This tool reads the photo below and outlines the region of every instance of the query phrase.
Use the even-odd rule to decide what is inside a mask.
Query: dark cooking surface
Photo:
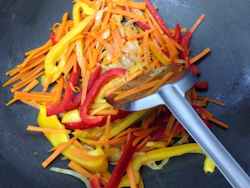
[[[213,0],[202,1],[192,0],[154,0],[153,3],[159,7],[159,11],[170,28],[174,28],[177,22],[183,27],[190,29],[203,12],[206,16],[194,34],[190,46],[192,50],[191,56],[195,56],[208,46],[213,51],[197,64],[202,74],[199,79],[201,81],[205,80],[209,81],[209,89],[201,95],[217,99],[227,104],[225,108],[210,103],[207,108],[216,116],[214,117],[230,125],[229,130],[225,130],[215,125],[211,125],[213,132],[250,176],[250,122],[250,65],[249,61],[250,47],[250,13],[250,4],[248,0],[223,0],[219,1]],[[1,89],[0,96],[0,120],[0,188],[15,187],[82,187],[82,182],[75,178],[49,171],[50,166],[65,167],[69,161],[63,161],[59,158],[46,169],[41,168],[41,163],[51,154],[47,152],[52,146],[42,133],[26,132],[27,125],[37,125],[36,120],[39,111],[18,102],[8,107],[4,107],[6,103],[11,100],[13,96],[10,92],[10,86]],[[51,26],[57,22],[61,22],[62,14],[68,11],[71,13],[73,4],[70,0],[58,0],[48,1],[25,0],[19,1],[11,0],[7,1],[0,1],[0,50],[1,76],[0,85],[2,86],[9,78],[5,76],[5,72],[13,68],[23,60],[25,52],[42,45],[48,40]],[[179,157],[171,158],[169,163],[161,171],[153,171],[142,167],[142,174],[146,188],[157,187],[195,187],[216,187],[231,187],[217,169],[213,174],[204,174],[203,169],[204,156],[199,154],[189,154]]]

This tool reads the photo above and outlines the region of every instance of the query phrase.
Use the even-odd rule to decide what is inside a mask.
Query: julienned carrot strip
[[[93,68],[95,64],[94,65],[93,59],[92,50],[90,46],[92,45],[90,45],[87,49],[88,60],[89,64],[89,68],[92,69]]]
[[[152,76],[143,82],[141,85],[143,85],[150,82],[158,76],[160,75],[158,74],[156,74]]]
[[[129,7],[132,8],[141,10],[145,10],[146,8],[146,3],[144,2],[137,2],[129,1],[127,2]],[[116,5],[124,7],[125,6],[125,2],[121,1],[114,1],[114,2]]]
[[[127,28],[120,24],[114,20],[113,19],[109,19],[109,21],[115,24],[119,27],[122,28],[127,31],[131,33],[134,33],[134,31]]]
[[[132,145],[135,146],[143,139],[148,136],[146,135],[141,135],[137,137],[133,140],[133,141]]]
[[[146,136],[155,131],[156,130],[157,130],[163,126],[153,126],[155,127],[148,128],[143,130],[137,131],[133,133],[135,136],[139,136],[146,135]]]
[[[211,51],[209,47],[208,47],[199,54],[190,60],[190,64],[192,64],[199,60],[200,59],[204,56]]]
[[[127,11],[113,9],[112,11],[111,9],[111,13],[113,14],[117,14],[122,15],[135,19],[137,19],[142,22],[145,23],[148,21],[143,17],[131,12]]]
[[[130,187],[133,188],[137,188],[137,186],[135,182],[135,179],[132,167],[131,163],[131,161],[128,165],[126,172],[127,172],[130,184]]]
[[[69,140],[69,141],[65,143],[60,147],[49,157],[42,163],[42,166],[45,168],[60,154],[64,149],[74,142],[77,138],[78,137],[74,137]]]
[[[113,38],[117,53],[117,56],[120,57],[121,57],[121,53],[120,46],[122,44],[119,44],[120,42],[118,38],[116,38],[116,33],[112,31],[111,34]]]
[[[63,15],[62,20],[62,22],[59,27],[59,30],[55,39],[57,41],[59,41],[65,34],[65,28],[67,21],[68,16],[68,12],[67,12]]]
[[[174,72],[168,72],[162,79],[162,80],[153,87],[148,93],[148,95],[152,94],[153,93],[163,85],[164,85],[165,81],[166,82],[173,76]]]
[[[153,87],[160,82],[160,80],[156,80],[151,82],[137,87],[123,92],[123,91],[118,95],[114,98],[115,101],[121,99],[125,97],[129,97],[128,96],[139,92],[142,91],[149,89]]]
[[[97,62],[100,62],[108,53],[108,51],[106,50],[100,54],[97,59]]]
[[[21,99],[28,100],[33,100],[44,101],[42,100],[46,101],[44,100],[49,101],[47,100],[51,101],[52,100],[53,102],[54,97],[52,96],[42,95],[29,93],[21,92],[17,92],[19,91],[15,92],[14,97],[19,100]]]
[[[126,130],[123,131],[114,137],[113,138],[114,140],[119,138],[125,135],[129,135],[127,134],[129,133],[137,131],[142,130],[144,129],[141,127],[138,127],[134,128],[130,128]]]
[[[34,91],[30,93],[33,94],[37,94],[43,96],[49,96],[54,97],[55,95],[55,93],[48,92],[44,92]]]
[[[26,100],[22,100],[20,101],[30,106],[38,109],[39,111],[40,109],[40,104],[39,104],[35,102]]]
[[[208,120],[213,122],[216,123],[216,124],[221,126],[227,129],[230,127],[226,124],[221,122],[222,121],[217,120],[214,118],[206,114],[205,115],[205,116]]]
[[[174,115],[172,113],[170,117],[170,118],[166,126],[165,132],[163,133],[167,136],[170,136],[171,131],[173,126],[176,119]]]
[[[90,76],[90,71],[87,71],[85,77],[83,79],[83,87],[82,91],[81,104],[83,104],[83,103],[86,98],[88,85],[89,80]]]
[[[102,126],[98,129],[93,132],[92,133],[93,136],[95,136],[99,133],[105,129],[105,125]]]
[[[162,29],[159,25],[157,21],[156,21],[154,17],[148,9],[146,7],[145,12],[146,13],[147,13],[149,17],[157,28],[159,28],[159,31],[162,36],[164,33]]]
[[[166,145],[167,147],[169,145],[174,135],[176,129],[179,124],[178,120],[174,125],[172,129],[171,133],[168,138]]]
[[[22,79],[21,77],[22,81],[12,86],[15,87],[22,83],[22,82],[26,82],[25,81],[30,79],[31,78],[44,69],[44,64],[41,64],[39,65],[33,69],[28,73],[25,73],[27,74],[22,77]]]
[[[144,37],[146,51],[148,64],[151,64],[150,52],[149,47],[149,42],[148,44],[149,38],[149,33],[147,29],[145,32],[145,39]]]
[[[132,54],[138,55],[140,53],[137,51],[130,50],[130,49],[123,46],[123,48],[121,50],[123,53]]]
[[[119,144],[127,141],[127,136],[123,136],[123,137],[115,139],[113,139],[109,140],[109,144],[112,145]],[[105,141],[91,141],[87,144],[92,145],[103,145],[104,146],[105,145]]]
[[[17,86],[11,89],[12,94],[13,93],[18,90],[29,84],[31,82],[41,76],[46,72],[44,71],[36,75],[32,78],[29,79],[31,80],[28,80]]]
[[[109,134],[110,130],[109,129],[110,125],[111,117],[109,114],[108,116],[105,127],[105,143],[104,147],[105,149],[104,150],[106,155],[108,155],[109,151]]]
[[[20,69],[20,73],[23,73],[28,71],[40,64],[44,62],[45,58],[45,56],[43,55],[35,59],[30,62],[30,65],[29,65],[21,70]]]
[[[85,153],[82,151],[77,150],[73,148],[74,149],[71,149],[69,153],[83,159],[88,160],[96,160],[104,158],[104,155],[95,156],[87,154],[88,153]]]
[[[144,129],[147,129],[149,126],[153,118],[154,114],[155,113],[152,113],[142,126]]]
[[[26,66],[29,66],[32,62],[33,60],[43,55],[44,55],[53,48],[53,46],[49,46],[49,47],[40,52],[35,55],[34,56],[31,60],[32,61],[28,62]]]
[[[50,149],[48,152],[54,151],[58,149],[58,148],[64,144],[65,143],[62,143]]]
[[[84,38],[84,35],[79,35],[75,37],[69,41],[69,43],[73,43]]]
[[[56,90],[56,93],[52,104],[54,105],[58,105],[61,99],[63,87],[64,85],[64,79],[61,77],[59,77],[59,81],[58,86]]]
[[[45,50],[52,45],[46,45],[46,44],[42,46],[33,51],[24,61],[22,64],[18,65],[18,67],[24,67],[28,64],[30,60],[32,60],[33,57],[34,59],[34,55],[35,56],[40,52]]]
[[[214,99],[208,98],[208,102],[213,102],[211,103],[217,104],[221,106],[226,106],[226,104]],[[196,98],[201,99],[203,100],[205,97],[199,96]],[[210,112],[210,114],[211,114],[211,113]]]
[[[46,92],[52,79],[52,75],[49,75],[47,78],[43,88],[42,92]]]
[[[73,66],[77,60],[77,58],[76,53],[72,53],[68,61],[63,70],[64,76],[64,78],[66,78]]]
[[[111,31],[112,33],[113,38],[117,38],[116,39],[118,42],[120,50],[121,48],[122,50],[123,46],[122,38],[119,31],[117,26],[114,27],[116,28]]]
[[[96,64],[96,62],[98,55],[99,50],[95,48],[93,48],[93,56],[92,54],[93,61],[92,59],[93,62],[94,67]]]
[[[23,76],[27,74],[24,73],[19,73],[13,77],[6,82],[3,86],[4,87],[9,85],[17,81],[23,77]]]
[[[68,167],[84,176],[88,178],[91,178],[93,175],[80,165],[74,161],[71,160],[69,164],[68,163]]]
[[[72,143],[75,145],[79,148],[85,150],[87,149],[77,140],[76,140]]]
[[[198,26],[204,18],[205,16],[205,14],[202,14],[200,17],[190,30],[191,33],[193,33]]]
[[[51,46],[53,44],[51,40],[49,39],[43,46],[33,49],[25,53],[25,56],[27,56],[34,52],[34,51],[38,50],[39,52],[39,49],[46,45],[49,46]],[[60,25],[59,22],[58,24]],[[55,25],[56,25],[56,24],[55,23]]]
[[[16,68],[9,70],[11,71],[6,72],[6,74],[4,75],[9,76],[7,75],[13,76],[18,73],[19,73],[20,70],[22,70],[22,67],[16,67]]]
[[[21,91],[26,93],[33,89],[37,84],[38,86],[39,81],[35,79],[36,80],[34,80],[23,89],[23,90]],[[5,105],[8,106],[18,100],[15,98],[13,99],[9,102]]]
[[[162,43],[161,36],[159,29],[161,29],[159,27],[156,29],[157,26],[154,25],[149,17],[150,16],[146,13],[144,14],[151,29],[152,31],[153,29],[153,34],[155,38],[157,41],[157,42]]]
[[[120,111],[117,109],[104,109],[102,110],[101,110],[95,113],[95,115],[115,115]],[[89,114],[93,114],[91,113],[95,110],[91,110],[90,109]]]
[[[27,128],[27,130],[31,131],[44,132],[58,132],[69,133],[67,134],[71,133],[71,130],[65,129],[59,129],[49,128],[37,127],[29,125]]]
[[[105,40],[103,39],[101,35],[96,32],[92,32],[92,34],[91,35],[97,40],[101,43],[108,49],[110,49],[108,50],[116,56],[117,56],[115,49]]]
[[[112,4],[112,2],[110,1],[107,6],[107,11],[105,11],[103,21],[103,26],[104,28],[107,24],[111,14]]]

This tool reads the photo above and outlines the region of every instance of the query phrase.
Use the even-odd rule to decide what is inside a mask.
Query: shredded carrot
[[[112,145],[119,144],[127,141],[127,136],[123,136],[123,137],[115,139],[113,139],[109,140],[109,144]],[[104,146],[105,145],[105,141],[92,141],[87,144],[92,145],[103,145]]]
[[[141,10],[145,10],[146,8],[146,3],[144,2],[137,2],[129,1],[127,2],[129,7],[132,8]],[[125,6],[125,2],[121,1],[115,1],[115,3],[116,5],[124,7]]]
[[[3,86],[4,87],[5,87],[17,81],[23,77],[23,76],[27,74],[24,73],[19,73],[13,77],[6,82]]]
[[[9,76],[7,75],[13,76],[17,74],[21,69],[22,71],[22,67],[16,67],[16,68],[9,70],[11,71],[6,72],[6,74],[4,75]]]
[[[44,71],[36,75],[32,78],[31,78],[28,80],[27,80],[21,84],[20,84],[17,86],[13,86],[13,88],[11,90],[12,94],[13,93],[18,90],[29,84],[31,82],[41,76],[46,72]]]
[[[72,39],[71,39],[69,43],[73,43],[84,38],[84,35],[79,35],[77,36]]]
[[[106,47],[110,52],[116,56],[117,55],[115,50],[107,41],[103,39],[101,35],[96,32],[94,32],[93,31],[92,36]]]
[[[111,117],[109,114],[108,116],[105,127],[105,145],[104,146],[105,150],[105,154],[108,155],[109,151],[109,132],[110,130],[109,129],[110,125]]]
[[[218,125],[219,125],[227,129],[230,127],[226,124],[221,122],[222,121],[217,120],[210,116],[205,114],[205,116],[208,120],[213,122],[217,124]]]
[[[52,80],[52,75],[48,75],[48,76],[44,85],[42,92],[46,92],[48,88],[50,83]]]
[[[64,149],[74,142],[77,138],[78,137],[74,137],[72,138],[67,142],[65,143],[60,147],[56,150],[55,151],[55,152],[42,163],[42,166],[45,168],[60,154]]]
[[[135,146],[143,139],[148,136],[144,134],[142,135],[137,137],[133,140],[132,145]]]
[[[103,125],[103,126],[93,132],[92,133],[93,136],[95,136],[99,133],[105,129],[105,125]]]
[[[100,62],[108,53],[108,51],[106,50],[103,52],[101,52],[103,53],[99,55],[97,59],[97,62]]]
[[[93,175],[80,165],[74,161],[72,159],[68,165],[68,167],[84,176],[88,178],[91,178]]]
[[[155,127],[148,128],[143,130],[137,131],[133,133],[135,136],[139,136],[146,135],[146,136],[155,131],[162,127],[163,126],[153,126]]]
[[[169,145],[174,135],[176,129],[179,124],[178,120],[174,125],[172,129],[171,133],[168,138],[166,145],[167,147]]]
[[[61,77],[59,77],[59,81],[58,86],[56,90],[56,93],[52,104],[54,105],[58,105],[60,100],[61,100],[62,92],[64,84],[64,79]]]
[[[149,117],[148,119],[147,117],[147,119],[143,125],[141,126],[145,129],[147,129],[149,126],[152,120],[154,115],[156,114],[152,113],[151,114]]]
[[[20,72],[21,73],[27,72],[28,71],[40,64],[44,62],[46,56],[43,55],[31,61],[30,64],[26,67],[21,69]]]
[[[62,20],[62,22],[59,27],[59,30],[55,39],[57,41],[59,41],[65,34],[65,28],[67,21],[68,16],[68,12],[67,12],[63,15]]]
[[[89,154],[82,152],[84,151],[77,150],[73,148],[74,149],[71,149],[69,153],[85,160],[96,160],[101,159],[105,156],[103,155],[96,156],[90,155]]]
[[[112,4],[112,2],[110,1],[107,6],[107,11],[105,11],[105,14],[103,20],[103,26],[104,28],[107,24],[111,14]]]
[[[135,179],[132,167],[131,163],[131,161],[128,165],[126,172],[127,172],[130,184],[130,187],[133,188],[137,188],[135,181]]]
[[[154,17],[148,9],[146,7],[145,12],[146,13],[147,13],[149,17],[152,21],[156,27],[157,28],[159,28],[159,31],[162,36],[164,33],[163,31],[156,20],[155,19]]]
[[[144,42],[146,43],[144,43],[146,51],[148,64],[151,64],[150,52],[149,47],[149,34],[148,30],[145,31],[145,35]]]
[[[22,100],[20,101],[26,104],[39,110],[40,110],[40,104],[37,103],[32,101],[24,100]]]
[[[135,128],[130,128],[126,130],[123,131],[114,137],[113,139],[116,139],[121,137],[125,135],[129,135],[128,134],[136,131],[143,130],[143,128],[141,127],[137,127]]]
[[[141,22],[145,23],[148,21],[146,19],[141,16],[138,15],[134,13],[127,11],[120,10],[114,9],[110,11],[112,12],[110,13],[114,14],[123,15],[131,18],[140,20]]]
[[[70,71],[73,67],[75,63],[76,61],[77,63],[77,57],[76,53],[72,53],[71,56],[70,56],[68,61],[63,70],[64,76],[64,78],[66,78]]]
[[[193,64],[194,63],[203,57],[211,51],[209,47],[208,47],[199,54],[190,60],[190,64]]]
[[[168,72],[162,79],[162,80],[155,85],[148,93],[148,95],[152,94],[153,93],[158,89],[166,82],[173,76],[174,72]]]
[[[101,110],[95,113],[95,115],[115,115],[120,111],[117,109],[104,109],[102,110]],[[95,110],[91,110],[90,109],[89,114],[93,114],[91,113]]]
[[[85,77],[83,79],[83,86],[82,91],[81,104],[83,104],[83,103],[86,98],[88,85],[90,75],[90,71],[87,71]]]
[[[205,16],[205,14],[202,14],[200,17],[190,30],[191,33],[193,33],[198,26],[204,18]]]
[[[125,30],[129,32],[134,33],[134,31],[127,28],[117,22],[113,19],[109,19],[109,21],[115,24],[119,27],[124,29]]]
[[[137,93],[141,91],[143,91],[151,88],[158,84],[160,81],[161,80],[156,80],[151,82],[137,87],[126,91],[123,91],[114,98],[115,101],[129,96],[130,95]]]
[[[76,140],[72,143],[75,145],[79,148],[85,150],[87,149],[77,140]]]
[[[166,126],[165,132],[163,133],[167,136],[170,136],[171,131],[173,126],[176,119],[174,115],[172,113],[170,117],[170,118]]]

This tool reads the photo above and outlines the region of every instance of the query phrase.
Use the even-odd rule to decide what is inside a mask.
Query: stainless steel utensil
[[[250,179],[243,169],[239,165],[219,141],[207,127],[194,110],[185,98],[185,92],[193,86],[197,79],[196,75],[185,68],[177,65],[169,65],[166,71],[156,78],[154,79],[160,79],[164,76],[166,72],[173,71],[174,75],[166,84],[151,95],[147,95],[148,90],[133,94],[126,98],[114,101],[115,94],[110,94],[106,99],[108,103],[118,108],[129,111],[137,111],[146,109],[161,105],[166,105],[179,122],[180,122],[193,138],[213,161],[224,176],[233,187],[242,188],[250,187]],[[116,91],[124,91],[139,86],[144,81],[154,74],[152,72],[138,78],[131,82],[121,87]]]

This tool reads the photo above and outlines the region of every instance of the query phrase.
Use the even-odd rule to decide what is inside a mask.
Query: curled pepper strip
[[[115,77],[118,76],[121,78],[125,74],[126,70],[121,68],[113,68],[103,73],[95,82],[91,88],[85,100],[80,109],[80,114],[82,121],[85,125],[91,125],[96,124],[101,122],[103,118],[103,116],[89,116],[87,113],[90,107],[97,95],[104,85],[105,85],[109,82]]]
[[[75,27],[70,31],[56,44],[53,47],[48,53],[46,56],[44,64],[45,70],[45,75],[53,75],[53,77],[51,83],[53,83],[60,75],[63,69],[62,68],[58,68],[55,64],[57,60],[58,61],[63,54],[63,53],[69,42],[72,39],[80,33],[87,25],[91,20],[93,18],[90,16],[88,16],[83,20]]]
[[[74,92],[71,87],[72,86],[70,85],[75,86],[78,80],[78,79],[80,72],[80,68],[78,64],[77,65],[77,70],[76,72],[72,71],[71,76],[67,84],[65,91],[64,97],[60,102],[59,104],[55,106],[50,103],[47,103],[46,106],[47,112],[47,116],[55,115],[60,113],[66,110],[68,106],[72,100],[74,96]]]
[[[194,143],[189,143],[191,144],[187,144],[178,146],[169,147],[155,150],[147,152],[146,154],[139,156],[132,161],[132,165],[133,173],[135,177],[135,182],[139,184],[139,177],[140,179],[139,171],[142,165],[148,163],[146,162],[155,161],[160,161],[164,159],[182,155],[188,153],[201,153],[205,155],[204,151],[202,150],[198,144]],[[204,171],[207,172],[213,172],[215,167],[214,163],[210,160],[212,159],[207,159],[208,157],[207,155],[206,158],[204,162]],[[128,175],[124,176],[119,186],[124,187],[129,186],[129,181],[127,176]]]
[[[101,71],[101,65],[99,65],[91,75],[89,79],[87,90],[87,94],[91,88],[93,84],[97,79],[100,75]],[[79,93],[74,98],[70,103],[67,108],[68,110],[72,110],[76,109],[80,106],[81,102],[82,94],[82,88]]]

